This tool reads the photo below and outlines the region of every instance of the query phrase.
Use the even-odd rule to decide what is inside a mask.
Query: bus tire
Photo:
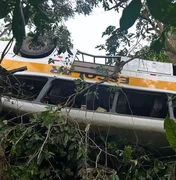
[[[34,38],[32,37],[27,37],[27,38],[23,40],[23,43],[20,50],[20,53],[22,57],[31,58],[42,58],[47,56],[51,54],[55,48],[54,44],[51,38],[39,36],[37,40],[38,41],[34,41]]]

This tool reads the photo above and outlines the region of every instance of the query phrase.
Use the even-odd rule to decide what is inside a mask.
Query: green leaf
[[[131,147],[132,146],[125,146],[123,153],[123,158],[125,163],[127,163],[131,160],[133,151]]]
[[[52,23],[52,21],[46,13],[45,15],[45,11],[44,13],[40,8],[36,8],[37,13],[34,15],[33,21],[36,27],[41,28],[48,26],[47,25],[47,23]]]
[[[176,101],[173,101],[172,103],[172,107],[176,107]]]
[[[165,24],[176,25],[175,16],[176,18],[176,4],[172,2],[169,0],[147,0],[147,5],[149,9],[152,16],[156,19]]]
[[[35,7],[35,6],[38,7],[40,5],[41,1],[42,0],[29,0],[30,4]]]
[[[130,4],[123,10],[122,16],[120,20],[120,27],[121,31],[128,30],[135,22],[138,17],[139,17],[141,8],[142,7],[141,0],[132,0]]]
[[[115,171],[110,177],[109,179],[112,180],[119,180],[119,177]]]
[[[79,149],[77,152],[77,157],[75,158],[80,159],[82,157],[83,157],[84,154],[83,149]]]
[[[23,8],[23,10],[25,21],[25,25],[28,24],[30,16],[30,6],[29,5],[25,5],[27,6]]]
[[[152,42],[151,45],[150,50],[151,50],[158,54],[162,51],[165,46],[165,42],[166,38],[165,36],[165,32],[163,32],[160,37]]]
[[[5,0],[1,0],[0,3],[0,19],[4,18],[9,14],[10,10],[10,8],[7,1]]]
[[[41,153],[41,157],[40,155],[38,159],[37,157],[37,165],[40,165],[44,159],[44,157]]]
[[[164,128],[166,131],[166,137],[168,141],[172,148],[176,151],[176,125],[175,121],[171,119],[168,117],[167,116],[164,122]]]
[[[43,170],[40,170],[40,177],[41,179],[44,178],[45,174],[45,170],[41,169]]]
[[[17,45],[19,49],[23,41],[23,39],[25,36],[25,24],[24,20],[25,21],[23,12],[21,6],[21,4],[19,0],[17,0],[15,6],[15,8],[13,12],[12,26],[13,34],[17,42]]]

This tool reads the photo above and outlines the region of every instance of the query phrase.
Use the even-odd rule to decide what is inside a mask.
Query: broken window
[[[87,92],[86,91],[84,95],[85,97],[85,104],[87,109],[90,110],[96,110],[98,112],[109,112],[112,107],[114,96],[115,93],[113,92],[109,86],[101,85],[97,85],[99,86],[94,86],[90,88]]]
[[[167,103],[168,99],[166,94],[162,93],[147,92],[143,91],[135,90],[123,89],[119,91],[119,94],[116,107],[116,112],[122,114],[134,115],[141,116],[151,117],[160,118],[165,118],[168,112],[168,108]]]
[[[80,84],[76,85],[74,81],[64,80],[58,79],[53,81],[49,90],[45,96],[42,102],[55,105],[59,104],[62,105],[67,106],[71,106],[75,108],[79,108],[89,110],[96,110],[98,109],[103,112],[110,111],[112,104],[114,96],[114,95],[115,94],[110,91],[109,86],[105,86],[101,85],[96,86],[96,85],[84,90],[82,88],[81,92],[82,91],[81,93],[76,93],[76,86],[80,86],[78,85]],[[87,86],[89,85],[91,84],[87,84]]]
[[[17,75],[16,76],[12,75],[14,76],[9,76],[1,82],[1,86],[3,87],[4,86],[6,87],[4,92],[3,93],[3,94],[8,96],[31,101],[36,99],[39,94],[46,83],[48,79],[44,77],[33,76]]]
[[[75,93],[74,88],[75,90],[75,85],[73,81],[57,80],[53,80],[50,88],[46,95],[44,97],[42,101],[42,102],[50,104],[56,105],[58,104],[63,105],[68,101],[69,101],[70,98],[71,100],[71,95],[73,95]]]

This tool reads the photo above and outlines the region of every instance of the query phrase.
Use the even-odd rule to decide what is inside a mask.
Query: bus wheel
[[[22,46],[20,50],[20,53],[22,57],[33,58],[42,58],[47,56],[51,54],[55,48],[54,44],[51,38],[39,36],[37,39],[32,37],[28,37],[25,39],[24,40]]]

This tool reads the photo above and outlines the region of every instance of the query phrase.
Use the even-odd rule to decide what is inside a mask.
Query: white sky
[[[68,28],[71,33],[72,38],[74,47],[79,50],[90,54],[99,55],[105,55],[105,51],[100,51],[94,47],[98,45],[106,43],[105,42],[105,38],[107,37],[101,38],[102,34],[109,25],[113,25],[117,27],[119,27],[119,20],[121,16],[121,12],[115,12],[114,10],[108,11],[104,11],[104,9],[99,7],[98,7],[93,10],[93,11],[90,16],[78,15],[66,22],[66,24]],[[133,28],[132,29],[134,32]]]
[[[96,8],[92,13],[92,14],[88,16],[80,15],[75,16],[75,18],[68,21],[66,24],[71,33],[73,41],[74,47],[79,50],[85,52],[96,55],[105,55],[105,51],[100,51],[97,49],[95,49],[96,46],[105,43],[105,38],[101,38],[102,34],[109,25],[114,25],[118,27],[119,27],[119,18],[121,17],[121,13],[118,13],[112,10],[107,12],[106,12],[101,8]]]

